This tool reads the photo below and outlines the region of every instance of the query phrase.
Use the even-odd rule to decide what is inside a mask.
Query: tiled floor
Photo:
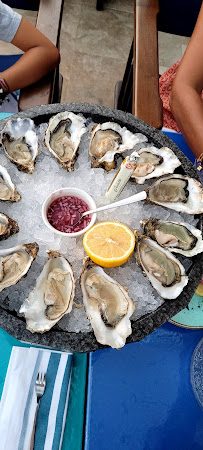
[[[60,48],[61,54],[61,64],[60,71],[63,76],[63,80],[62,102],[86,102],[99,104],[112,107],[114,103],[114,90],[115,84],[118,80],[122,79],[133,36],[134,18],[134,0],[105,0],[103,11],[96,11],[96,0],[64,0],[64,7],[61,32]],[[159,55],[160,73],[162,73],[177,60],[180,59],[185,50],[188,40],[188,38],[166,34],[159,32]],[[6,44],[0,41],[0,54],[4,54],[19,53],[19,50],[14,48],[11,44]],[[36,12],[17,10],[22,14],[31,22],[35,24]]]

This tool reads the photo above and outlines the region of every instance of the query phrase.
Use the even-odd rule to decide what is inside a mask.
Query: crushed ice
[[[5,213],[17,221],[20,229],[19,233],[0,243],[0,249],[9,248],[17,245],[36,241],[39,245],[39,251],[37,257],[27,275],[16,285],[8,288],[1,292],[0,302],[2,306],[18,312],[23,302],[35,285],[36,279],[39,275],[47,258],[46,249],[57,250],[66,256],[72,265],[76,281],[76,293],[75,300],[78,304],[82,302],[79,280],[82,269],[82,264],[85,254],[82,242],[82,236],[77,238],[61,237],[51,231],[44,225],[41,214],[41,207],[46,197],[52,192],[62,187],[75,187],[83,189],[93,197],[98,207],[107,204],[105,193],[117,170],[113,170],[108,173],[101,168],[91,169],[91,162],[88,156],[88,150],[90,137],[89,133],[83,135],[79,150],[74,172],[70,173],[61,167],[47,149],[43,146],[44,132],[48,124],[41,124],[37,129],[39,141],[39,154],[36,159],[35,170],[32,175],[18,171],[17,167],[8,160],[0,148],[0,164],[6,167],[15,185],[22,196],[22,200],[18,203],[1,202],[0,211]],[[105,269],[107,273],[120,283],[128,288],[130,297],[134,300],[136,309],[132,316],[134,320],[156,309],[163,303],[163,299],[158,295],[135,262],[135,258],[133,254],[128,262],[122,266],[110,269]],[[96,221],[104,221],[109,220],[122,222],[131,228],[131,230],[140,229],[140,220],[146,218],[157,217],[165,220],[186,221],[194,225],[197,223],[193,216],[179,213],[168,209],[139,202],[134,204],[98,213]],[[79,309],[73,307],[72,312],[62,318],[58,324],[60,328],[69,332],[89,332],[92,328],[83,308]],[[130,181],[121,194],[120,199],[134,194],[146,188],[151,182],[141,187]],[[89,117],[86,123],[90,131],[94,124]],[[118,165],[123,161],[119,158]]]

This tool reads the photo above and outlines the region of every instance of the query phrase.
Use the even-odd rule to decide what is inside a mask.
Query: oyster
[[[18,168],[18,169],[28,173],[33,173],[34,169],[35,160],[37,156],[38,152],[38,139],[35,131],[35,126],[33,120],[26,118],[24,119],[19,118],[9,120],[6,124],[2,131],[1,136],[1,140],[3,148],[5,152],[8,157]]]
[[[148,146],[137,151],[139,158],[137,158],[136,166],[133,173],[130,177],[138,184],[144,184],[145,180],[150,178],[159,177],[165,174],[173,173],[176,168],[181,165],[181,163],[172,150],[166,147],[158,148],[152,146]]]
[[[203,252],[203,243],[201,231],[193,226],[189,224],[181,222],[166,221],[159,219],[154,218],[152,219],[147,219],[141,221],[144,233],[151,238],[157,241],[158,244],[172,252],[176,252],[189,257],[193,256],[199,253]]]
[[[137,263],[139,264],[147,277],[160,296],[165,299],[174,299],[178,297],[188,282],[188,278],[185,272],[183,265],[173,256],[171,252],[158,245],[157,243],[144,235],[142,235],[137,231],[135,231],[136,245],[135,249]]]
[[[194,179],[187,176],[177,174],[175,175],[171,175],[167,177],[163,177],[153,183],[150,187],[146,189],[147,196],[146,200],[153,203],[173,209],[179,212],[185,212],[189,214],[198,214],[203,213],[203,189],[201,183]]]
[[[49,150],[56,158],[60,164],[63,168],[70,172],[74,170],[74,164],[77,156],[77,152],[82,136],[87,130],[84,119],[82,117],[71,112],[66,111],[57,114],[50,119],[47,129],[46,129],[44,142],[46,146]]]
[[[87,257],[84,261],[84,268],[81,275],[81,287],[83,295],[83,301],[87,315],[93,328],[95,336],[98,342],[118,349],[124,346],[127,337],[132,333],[131,324],[129,319],[135,309],[133,301],[128,295],[127,290],[105,273],[103,269],[95,264]]]
[[[18,202],[21,198],[20,194],[17,191],[14,185],[11,180],[10,176],[7,171],[3,166],[0,166],[0,200],[15,202]]]
[[[71,266],[65,257],[58,252],[49,250],[47,252],[49,257],[45,264],[41,273],[37,280],[35,288],[30,293],[21,307],[19,312],[24,314],[26,321],[26,326],[29,331],[42,333],[49,330],[52,327],[61,319],[63,315],[71,312],[75,291],[75,282]]]
[[[29,244],[19,245],[15,247],[7,249],[0,250],[0,292],[5,288],[15,284],[24,276],[26,275],[31,265],[37,254],[39,248],[37,243],[31,243]]]
[[[121,154],[126,151],[133,148],[136,144],[147,141],[147,137],[140,133],[132,133],[124,127],[122,127],[116,123],[112,122],[106,122],[106,123],[95,125],[91,132],[91,137],[89,151],[90,159],[91,157],[92,167],[104,167],[105,170],[109,171],[117,166],[114,160],[116,154]]]
[[[8,216],[6,214],[0,213],[0,240],[6,239],[11,235],[16,234],[19,230],[19,228],[17,222],[13,220]]]

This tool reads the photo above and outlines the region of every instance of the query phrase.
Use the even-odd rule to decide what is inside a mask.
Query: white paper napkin
[[[13,347],[9,363],[0,405],[0,446],[1,450],[28,450],[30,447],[30,443],[37,401],[35,391],[35,382],[39,371],[46,372],[46,387],[45,392],[40,401],[40,405],[38,413],[35,436],[35,450],[58,450],[61,448],[67,410],[69,393],[71,378],[71,372],[72,354],[32,348],[20,347]]]

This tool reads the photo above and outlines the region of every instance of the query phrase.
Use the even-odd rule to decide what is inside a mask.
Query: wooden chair
[[[156,128],[162,128],[162,103],[159,94],[159,77],[158,54],[158,30],[174,34],[186,36],[191,36],[202,2],[201,0],[134,0],[134,39],[131,48],[122,82],[117,83],[115,91],[115,108],[129,112],[143,120]]]
[[[38,10],[36,26],[45,36],[49,38],[52,43],[58,47],[60,34],[62,14],[64,0],[33,0],[29,2],[26,0],[5,0],[5,3],[14,8],[19,8],[33,10]],[[21,89],[19,101],[19,110],[22,111],[35,106],[43,104],[57,103],[60,102],[62,86],[62,77],[59,73],[59,67],[38,82],[25,88]]]

